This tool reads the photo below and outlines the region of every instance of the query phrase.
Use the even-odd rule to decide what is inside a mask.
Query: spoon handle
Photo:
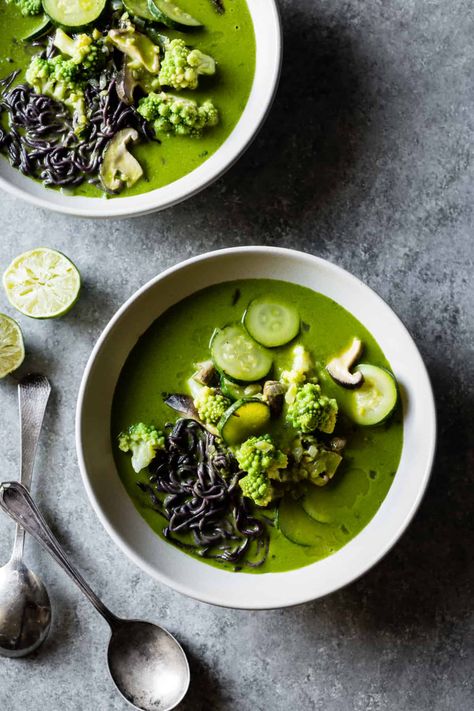
[[[36,452],[45,412],[51,389],[50,383],[45,376],[38,374],[30,374],[21,379],[18,385],[18,395],[20,422],[20,481],[25,487],[30,488],[32,479]],[[25,533],[23,528],[17,524],[12,559],[21,560],[23,554]]]
[[[0,507],[42,545],[45,550],[50,554],[82,591],[96,609],[112,627],[120,624],[120,620],[107,608],[92,590],[80,574],[68,559],[64,551],[48,526],[46,522],[33,500],[28,490],[21,484],[17,482],[5,482],[0,485]]]

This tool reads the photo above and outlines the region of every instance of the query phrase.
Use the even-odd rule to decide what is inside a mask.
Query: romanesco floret
[[[235,455],[241,469],[248,474],[239,481],[239,483],[244,495],[251,499],[259,506],[267,506],[278,494],[277,489],[272,485],[272,480],[282,481],[283,476],[282,471],[287,467],[288,459],[284,453],[276,448],[270,435],[265,435],[249,437],[236,451]]]
[[[211,100],[206,100],[200,105],[193,101],[162,92],[157,94],[153,92],[139,101],[138,112],[148,121],[152,123],[156,134],[172,134],[184,136],[199,136],[204,129],[217,125],[219,119],[218,112]]]
[[[322,395],[320,386],[314,383],[309,382],[304,384],[297,390],[294,401],[289,405],[286,416],[287,421],[296,429],[304,433],[308,433],[318,429],[323,432],[328,433],[332,433],[335,426],[338,410],[337,403],[335,399]]]
[[[73,112],[76,130],[80,130],[87,122],[84,97],[84,93],[81,82],[78,76],[78,66],[71,60],[65,59],[60,55],[47,59],[37,55],[32,58],[25,75],[26,81],[33,87],[36,93],[49,96],[63,103]]]
[[[127,431],[121,433],[118,437],[118,445],[120,450],[124,452],[132,452],[131,464],[136,474],[149,465],[154,458],[158,450],[165,450],[165,439],[164,434],[153,426],[140,422],[129,427]]]
[[[318,486],[322,486],[328,483],[335,473],[342,459],[341,455],[336,452],[327,450],[313,435],[303,434],[297,437],[293,442],[291,447],[292,463],[288,473],[288,481],[298,482],[306,480]]]
[[[199,75],[211,75],[215,73],[215,62],[213,58],[197,49],[190,49],[182,39],[173,39],[169,43],[166,48],[164,57],[162,61],[159,76],[159,80],[162,85],[178,89],[196,89],[198,86],[198,81]]]
[[[232,402],[222,394],[218,389],[212,387],[202,386],[194,399],[194,404],[201,420],[205,424],[216,425]]]
[[[16,5],[24,16],[33,16],[38,14],[43,11],[42,4],[42,0],[14,0]],[[7,4],[11,2],[11,0],[7,0]]]
[[[287,389],[285,399],[287,403],[291,403],[294,399],[299,386],[306,382],[309,373],[312,369],[313,365],[310,353],[301,345],[296,345],[293,350],[293,359],[291,369],[282,371],[280,378],[281,382],[285,385]]]
[[[103,41],[101,33],[95,30],[92,36],[82,33],[73,38],[66,34],[62,29],[58,28],[56,31],[53,42],[54,46],[63,54],[70,58],[71,62],[77,65],[77,81],[84,81],[98,74],[104,66],[108,57],[108,50]]]

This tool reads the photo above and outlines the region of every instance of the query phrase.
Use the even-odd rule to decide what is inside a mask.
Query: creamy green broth
[[[211,0],[179,0],[179,6],[201,20],[204,25],[202,29],[182,33],[163,28],[163,32],[171,38],[182,37],[189,44],[214,57],[217,63],[217,72],[215,76],[201,77],[199,88],[194,91],[181,91],[180,95],[202,101],[209,97],[220,111],[220,125],[210,129],[199,138],[177,136],[161,138],[161,144],[154,142],[139,144],[131,150],[144,169],[144,177],[133,186],[120,192],[120,197],[135,195],[166,185],[186,175],[203,163],[217,150],[234,128],[244,110],[252,85],[255,68],[255,39],[252,20],[245,0],[225,0],[226,12],[221,15],[213,11]],[[18,82],[24,80],[24,72],[32,56],[39,50],[20,41],[27,35],[40,24],[42,18],[24,18],[14,4],[0,0],[0,79],[19,67],[22,71]],[[85,182],[73,191],[76,195],[103,196],[103,192]]]
[[[364,343],[364,362],[388,368],[388,363],[377,343],[364,326],[347,311],[330,299],[309,289],[285,282],[265,280],[245,280],[219,284],[196,293],[174,306],[156,320],[140,339],[130,355],[121,373],[114,398],[112,420],[112,436],[119,475],[136,508],[157,534],[161,535],[166,520],[149,506],[149,500],[136,485],[138,480],[146,481],[146,476],[133,473],[129,455],[119,452],[115,444],[118,433],[134,422],[143,421],[161,426],[177,418],[163,402],[162,392],[183,392],[186,381],[193,372],[193,363],[209,358],[209,341],[214,328],[240,319],[247,304],[255,297],[270,292],[276,294],[297,305],[304,325],[298,338],[312,354],[317,364],[326,363],[330,357],[344,348],[353,336],[358,336]],[[276,527],[270,527],[270,546],[268,558],[263,566],[255,569],[243,568],[243,572],[263,573],[283,571],[301,567],[323,558],[339,549],[364,528],[374,515],[388,492],[399,463],[403,438],[402,414],[400,405],[387,423],[376,427],[363,428],[352,425],[344,415],[344,400],[347,391],[334,383],[320,366],[318,372],[323,392],[338,399],[341,411],[335,433],[349,437],[343,460],[332,483],[318,489],[320,517],[329,522],[316,524],[321,532],[316,546],[301,546],[288,541]],[[290,365],[292,344],[273,350],[276,373]],[[273,433],[282,447],[295,433],[288,425],[273,425]]]

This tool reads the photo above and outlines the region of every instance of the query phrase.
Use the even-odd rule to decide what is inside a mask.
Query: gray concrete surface
[[[62,218],[1,195],[0,268],[21,251],[44,243],[70,254],[84,275],[84,294],[74,311],[63,320],[36,323],[22,318],[29,355],[25,368],[44,370],[54,383],[34,487],[42,508],[88,579],[118,613],[161,619],[184,643],[191,659],[194,683],[181,711],[435,711],[467,711],[474,708],[473,665],[473,348],[473,252],[474,10],[469,0],[391,0],[283,0],[286,52],[281,87],[272,114],[252,148],[224,178],[196,198],[167,212],[133,220],[95,222]],[[298,247],[343,265],[376,289],[405,321],[426,360],[434,383],[439,411],[439,447],[430,489],[412,526],[391,553],[363,579],[328,598],[294,609],[256,613],[216,609],[187,599],[147,578],[114,547],[90,508],[77,469],[74,445],[74,407],[82,370],[97,336],[117,307],[145,281],[177,260],[217,247],[258,243]],[[29,540],[27,557],[45,577],[55,605],[54,627],[46,645],[29,660],[0,660],[0,707],[2,711],[124,711],[128,707],[115,692],[104,665],[107,628],[55,566]],[[17,430],[15,384],[5,381],[0,387],[2,479],[17,475]],[[6,558],[12,539],[12,525],[0,516],[0,559]],[[0,310],[11,311],[0,293]]]

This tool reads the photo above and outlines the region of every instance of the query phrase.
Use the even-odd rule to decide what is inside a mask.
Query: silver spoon
[[[108,648],[108,665],[113,681],[124,698],[141,711],[172,711],[186,695],[190,679],[189,665],[183,649],[174,637],[160,626],[146,621],[119,619],[104,605],[69,561],[35,504],[27,489],[17,482],[7,482],[0,485],[0,507],[27,530],[50,554],[76,584],[108,623],[112,632]]]
[[[30,653],[40,645],[48,634],[51,622],[51,606],[47,591],[41,579],[25,565],[22,559],[24,547],[25,530],[17,524],[12,555],[7,564],[0,568],[0,655],[11,657],[21,657]],[[51,391],[50,385],[46,377],[36,374],[25,376],[18,384],[18,392],[20,423],[20,480],[25,487],[30,488],[32,478],[35,456],[47,402]]]

